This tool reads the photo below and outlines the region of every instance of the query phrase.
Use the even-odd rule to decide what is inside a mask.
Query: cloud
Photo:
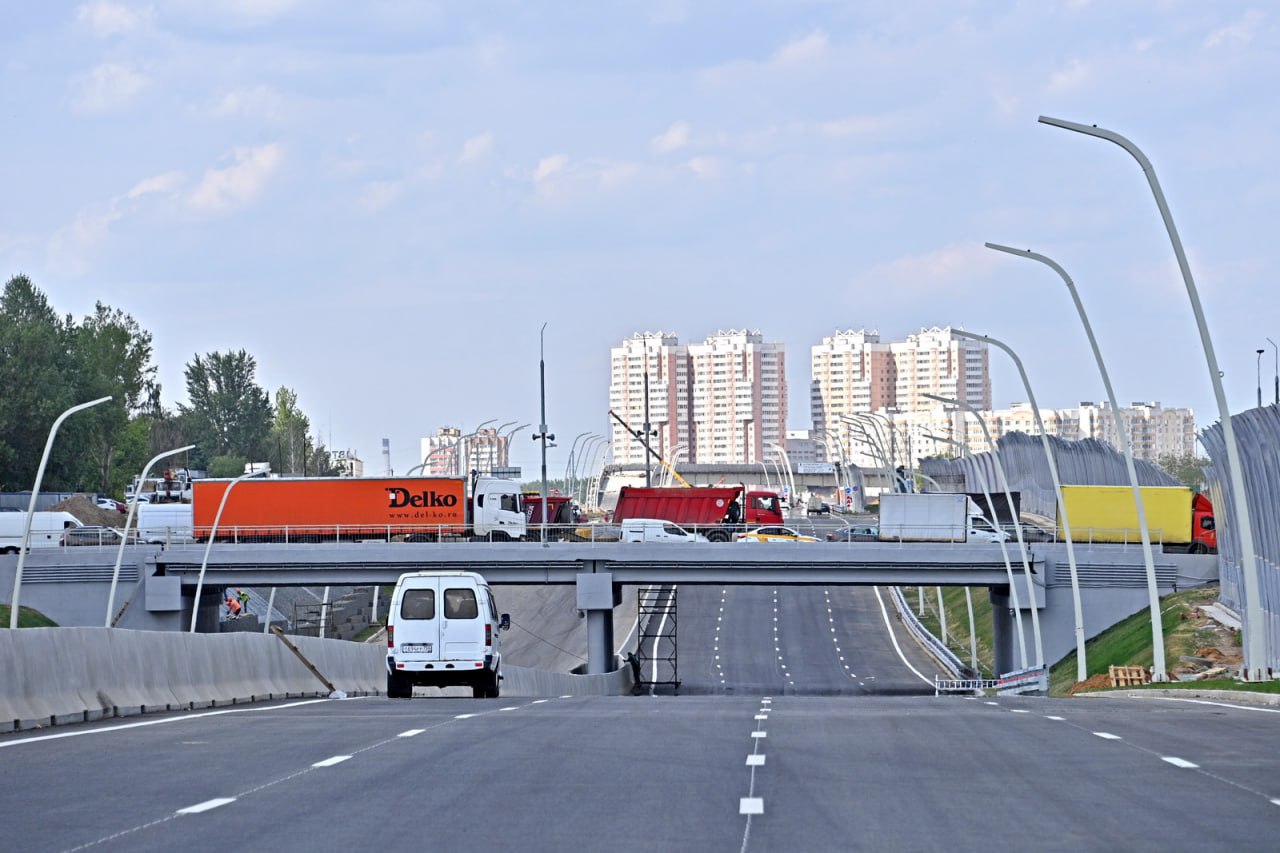
[[[280,117],[284,111],[285,100],[279,92],[267,85],[256,85],[227,91],[207,108],[207,114],[219,118],[242,116],[247,117],[272,119]]]
[[[668,127],[668,129],[651,140],[651,147],[657,154],[664,154],[672,152],[684,147],[689,143],[691,128],[687,122],[677,121]]]
[[[843,138],[864,136],[892,129],[900,123],[887,116],[854,116],[823,122],[818,125],[818,130],[821,135],[832,138]]]
[[[140,92],[150,84],[150,79],[116,63],[105,63],[76,78],[75,83],[78,93],[73,100],[73,107],[79,114],[96,114],[108,112],[124,107]]]
[[[725,165],[723,160],[713,157],[693,157],[684,165],[699,178],[706,180],[718,178],[724,173]]]
[[[954,244],[916,255],[909,255],[878,264],[857,277],[859,283],[885,290],[901,290],[907,293],[926,294],[941,292],[957,285],[971,285],[974,278],[984,274],[995,267],[996,254],[976,241],[971,244]]]
[[[465,141],[456,162],[461,164],[476,162],[485,158],[491,153],[495,137],[491,131],[486,132]]]
[[[1077,59],[1072,59],[1065,68],[1053,73],[1050,78],[1047,89],[1051,93],[1061,93],[1073,91],[1082,87],[1091,78],[1091,69],[1087,64]]]
[[[1265,16],[1259,10],[1249,10],[1238,21],[1228,26],[1213,31],[1205,40],[1205,48],[1210,49],[1231,44],[1240,45],[1247,44],[1252,41]]]
[[[359,206],[368,213],[376,212],[386,207],[395,201],[401,194],[403,187],[399,182],[389,181],[380,181],[368,184],[358,202]]]
[[[789,42],[780,47],[774,54],[771,61],[776,65],[790,65],[811,64],[825,55],[829,46],[829,40],[825,33],[818,30],[809,35]]]
[[[173,171],[148,178],[139,182],[124,195],[126,199],[135,199],[147,194],[158,193],[172,193],[184,181],[185,177],[181,172]]]
[[[190,206],[197,210],[209,212],[222,212],[246,205],[260,193],[267,181],[278,169],[283,159],[283,147],[276,143],[255,147],[240,147],[234,150],[234,164],[222,169],[207,169],[200,183],[188,199]]]
[[[137,11],[124,5],[98,0],[100,1],[79,6],[76,11],[77,19],[81,25],[86,26],[97,38],[126,35],[145,29],[150,22],[151,9]]]
[[[535,184],[540,184],[545,182],[553,176],[563,171],[569,162],[566,155],[559,154],[541,159],[534,171],[533,178]]]

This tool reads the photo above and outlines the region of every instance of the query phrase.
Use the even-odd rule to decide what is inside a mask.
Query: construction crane
[[[652,449],[648,442],[647,437],[642,435],[642,431],[634,431],[628,423],[613,410],[609,410],[609,415],[640,441],[648,453],[654,457],[681,485],[689,489],[694,487],[682,477],[671,464],[666,461],[661,455]]]

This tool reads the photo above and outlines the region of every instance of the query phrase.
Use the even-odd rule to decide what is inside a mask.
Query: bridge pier
[[[1013,606],[1008,586],[989,586],[989,596],[992,607],[994,665],[996,674],[1012,672],[1022,668],[1015,652],[1017,639],[1015,619],[1013,615]]]
[[[588,657],[587,674],[601,674],[612,671],[614,642],[613,623],[613,610],[621,601],[621,587],[613,583],[613,574],[606,572],[593,572],[576,574],[576,593],[578,609],[586,613],[588,635],[587,640]]]

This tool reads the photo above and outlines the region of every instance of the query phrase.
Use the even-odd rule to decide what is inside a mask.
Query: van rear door
[[[399,661],[437,661],[441,659],[441,617],[439,603],[439,579],[431,577],[409,579],[403,586],[396,616],[394,638],[395,642],[394,657]]]
[[[441,578],[441,601],[440,638],[444,660],[483,660],[485,653],[485,620],[482,613],[479,592],[475,583],[470,578]]]

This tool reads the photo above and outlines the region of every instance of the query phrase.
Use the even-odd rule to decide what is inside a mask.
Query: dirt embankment
[[[123,527],[127,518],[127,514],[114,510],[106,510],[99,508],[93,500],[85,496],[77,495],[50,506],[49,511],[65,511],[79,519],[83,524],[93,526],[104,526],[118,528]]]

